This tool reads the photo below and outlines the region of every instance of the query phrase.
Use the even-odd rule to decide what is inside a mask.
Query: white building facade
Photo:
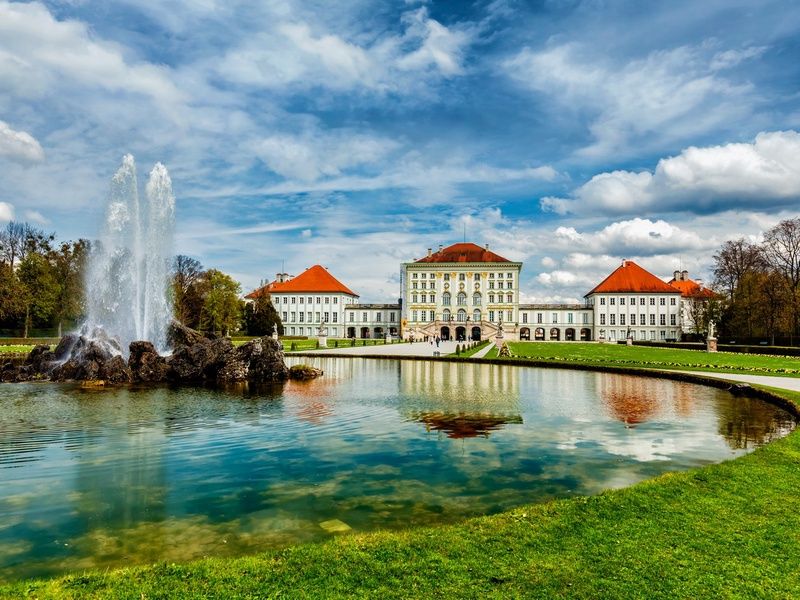
[[[521,263],[510,261],[490,251],[488,245],[483,247],[470,243],[460,243],[444,248],[440,246],[436,253],[429,249],[426,257],[401,265],[402,328],[404,337],[414,339],[437,337],[446,340],[480,340],[496,334],[501,326],[512,337],[517,335],[516,326],[518,319]]]
[[[345,306],[344,327],[344,336],[348,338],[373,339],[379,339],[389,337],[393,338],[399,337],[400,329],[400,304],[349,304]]]

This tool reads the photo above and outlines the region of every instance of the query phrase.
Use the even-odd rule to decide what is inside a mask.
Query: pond
[[[728,460],[790,432],[795,423],[790,413],[761,401],[737,397],[718,389],[666,380],[590,372],[442,362],[316,358],[305,361],[325,369],[324,378],[258,389],[142,388],[83,390],[72,384],[8,384],[0,386],[0,580],[45,576],[96,567],[110,567],[157,561],[183,561],[204,556],[232,556],[359,531],[403,528],[498,512],[513,506],[626,486],[658,474]]]

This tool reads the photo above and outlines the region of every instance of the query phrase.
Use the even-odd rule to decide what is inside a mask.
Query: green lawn
[[[702,351],[626,345],[571,342],[509,342],[509,347],[515,358],[505,360],[531,359],[536,361],[565,363],[572,362],[595,366],[644,367],[663,369],[675,369],[789,376],[800,377],[800,358],[793,357],[721,352],[713,353]],[[498,355],[494,349],[486,357],[493,358]]]
[[[592,496],[525,506],[494,516],[471,519],[455,525],[407,530],[403,532],[344,535],[324,544],[310,544],[238,559],[207,559],[186,564],[159,564],[108,571],[91,571],[43,581],[25,581],[0,587],[0,597],[27,598],[447,598],[785,598],[800,597],[800,472],[800,431],[739,459],[681,473],[667,474],[635,486]],[[781,395],[797,403],[800,395],[780,391]]]
[[[488,341],[489,340],[478,343],[477,347],[469,349],[461,353],[459,356],[467,358],[475,354],[484,348],[488,344],[492,342]],[[449,356],[456,356],[454,353]]]
[[[0,345],[0,354],[23,354],[27,355],[34,347],[34,345]]]

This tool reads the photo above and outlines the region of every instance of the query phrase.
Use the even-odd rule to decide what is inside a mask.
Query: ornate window
[[[457,296],[457,303],[460,307],[467,304],[466,298],[466,294],[464,292],[460,292]]]
[[[481,304],[481,294],[477,292],[473,294],[473,306],[480,306]]]
[[[444,292],[442,296],[442,304],[448,307],[451,303],[451,294],[448,292]]]

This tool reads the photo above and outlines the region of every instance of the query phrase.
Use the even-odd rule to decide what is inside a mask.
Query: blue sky
[[[159,160],[169,167],[177,199],[176,250],[235,276],[247,291],[285,266],[293,274],[317,262],[324,265],[369,301],[397,298],[399,263],[424,255],[427,248],[467,239],[489,246],[509,258],[524,261],[522,298],[532,301],[577,300],[626,257],[664,277],[680,266],[707,281],[713,253],[725,239],[742,236],[754,239],[780,219],[797,216],[800,182],[800,10],[798,2],[579,2],[247,2],[200,0],[165,3],[156,0],[0,2],[0,220],[30,220],[65,238],[95,237],[103,212],[110,178],[126,152],[134,153],[141,174]]]

